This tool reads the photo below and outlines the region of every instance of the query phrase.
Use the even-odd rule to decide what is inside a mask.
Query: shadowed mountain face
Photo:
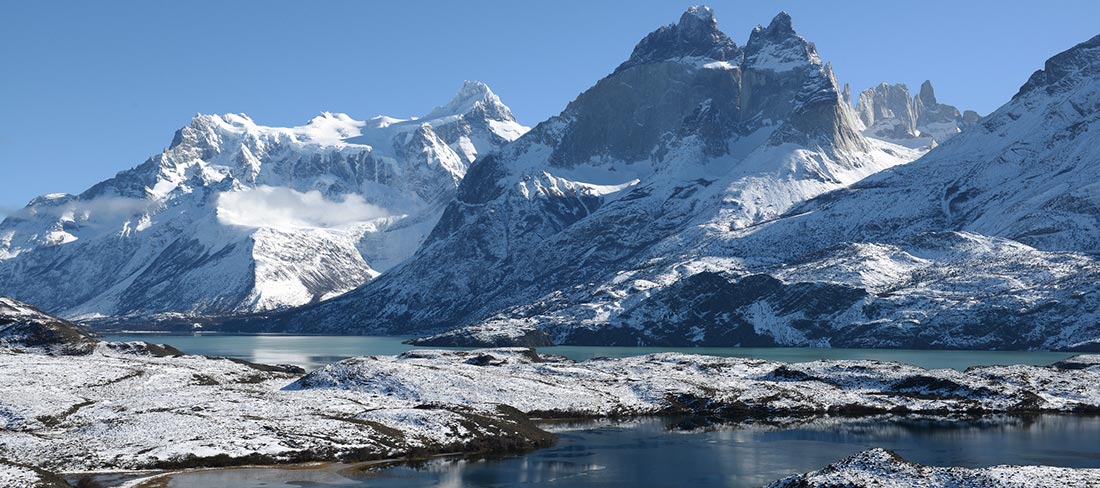
[[[70,318],[92,318],[105,316],[170,317],[234,314],[285,308],[331,297],[356,287],[409,256],[427,236],[474,159],[520,136],[525,130],[487,85],[467,81],[451,102],[418,119],[404,120],[380,116],[361,122],[342,114],[322,114],[299,128],[262,127],[244,115],[199,115],[176,133],[169,148],[140,165],[96,185],[79,195],[55,194],[39,197],[0,224],[0,292]]]
[[[582,315],[570,315],[571,326],[593,321],[606,322],[621,304],[588,308],[605,283],[622,283],[625,276],[646,283],[612,298],[631,302],[649,293],[646,287],[664,287],[693,272],[728,266],[732,256],[716,256],[700,269],[679,269],[677,263],[697,254],[710,241],[780,215],[795,204],[920,155],[916,151],[863,137],[851,107],[843,102],[831,69],[819,59],[815,46],[795,33],[789,16],[782,12],[767,26],[756,27],[742,47],[720,31],[709,7],[692,7],[674,24],[657,29],[640,42],[627,61],[578,97],[561,112],[494,154],[476,161],[427,240],[413,258],[346,296],[262,321],[230,325],[316,332],[419,333],[494,320],[495,313],[510,307],[530,307],[509,317],[525,321],[569,303]],[[570,334],[549,321],[536,320],[560,340]]]

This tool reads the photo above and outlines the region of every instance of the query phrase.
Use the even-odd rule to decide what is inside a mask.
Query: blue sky
[[[311,1],[64,2],[6,1],[0,29],[0,213],[21,207],[35,195],[54,192],[76,193],[161,151],[195,113],[244,112],[263,125],[299,125],[321,111],[345,112],[359,119],[380,114],[402,117],[422,114],[447,101],[465,78],[486,81],[525,124],[532,125],[554,113],[626,58],[639,38],[660,25],[675,22],[691,1],[622,1],[559,0],[542,2],[468,1]],[[767,23],[780,9],[792,14],[796,31],[816,43],[823,58],[832,62],[838,77],[856,92],[881,81],[908,83],[913,91],[925,78],[932,79],[941,101],[987,113],[1009,99],[1045,58],[1100,33],[1100,1],[1020,2],[930,0],[902,3],[876,1],[828,2],[711,1],[721,28],[741,45],[754,25]]]

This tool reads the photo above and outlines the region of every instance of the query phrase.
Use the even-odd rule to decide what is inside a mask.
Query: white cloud
[[[220,193],[217,202],[217,216],[219,221],[225,224],[252,227],[311,227],[334,228],[388,216],[385,209],[365,202],[360,195],[346,195],[338,202],[325,199],[319,191],[299,192],[289,188],[265,186],[260,186],[253,189]]]
[[[28,219],[44,217],[82,222],[112,222],[120,220],[126,220],[150,211],[157,203],[145,199],[109,196],[103,196],[85,200],[71,199],[49,204],[49,200],[8,213],[14,217]]]

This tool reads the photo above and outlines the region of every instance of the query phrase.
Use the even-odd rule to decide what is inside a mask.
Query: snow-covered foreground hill
[[[198,115],[178,133],[164,152],[77,195],[57,194],[41,196],[0,224],[0,292],[70,318],[164,314],[222,315],[278,309],[328,298],[354,288],[404,259],[425,239],[476,156],[496,150],[526,131],[485,84],[467,81],[451,102],[418,119],[402,120],[382,116],[359,122],[343,114],[324,113],[303,126],[290,128],[264,127],[243,115]]]
[[[524,449],[547,445],[553,439],[528,417],[619,416],[654,414],[694,414],[730,419],[787,416],[795,423],[830,414],[874,415],[1062,411],[1098,411],[1100,405],[1100,357],[1084,355],[1051,367],[1007,366],[973,368],[967,371],[933,370],[873,361],[822,361],[792,364],[751,359],[668,354],[577,362],[520,348],[465,351],[416,350],[399,356],[352,358],[301,376],[284,368],[207,357],[152,354],[143,344],[102,343],[90,354],[73,356],[0,349],[0,455],[10,460],[57,471],[114,470],[191,467],[321,460],[368,460],[431,452]]]
[[[62,472],[202,467],[316,461],[359,461],[448,452],[524,450],[549,445],[555,439],[532,418],[603,417],[673,414],[734,421],[754,419],[791,425],[837,415],[881,416],[1100,411],[1100,355],[1077,356],[1050,366],[994,366],[955,370],[928,370],[903,364],[872,361],[821,361],[797,363],[670,353],[579,362],[525,348],[502,348],[465,351],[415,350],[396,356],[357,357],[331,364],[307,374],[299,368],[183,354],[167,345],[95,341],[64,322],[12,301],[0,318],[21,328],[0,329],[0,475],[21,479],[37,474],[22,465]],[[69,331],[45,342],[21,332],[35,329]]]
[[[41,469],[0,459],[0,486],[16,488],[70,488],[70,486],[64,479],[57,475]]]

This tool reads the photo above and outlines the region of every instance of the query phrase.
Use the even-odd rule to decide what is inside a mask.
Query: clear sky
[[[691,1],[634,0],[617,2],[584,0],[522,1],[205,1],[155,2],[143,1],[79,2],[4,0],[0,26],[0,213],[20,207],[37,194],[57,192],[76,193],[161,151],[195,113],[245,113],[263,125],[300,125],[321,111],[345,112],[359,119],[381,114],[402,117],[420,115],[447,101],[466,78],[487,82],[524,124],[532,125],[560,111],[570,100],[626,59],[637,40],[659,26],[675,22]],[[914,92],[925,78],[932,80],[941,101],[987,113],[1006,101],[1046,58],[1100,33],[1100,2],[1089,0],[1057,2],[926,0],[920,2],[852,1],[741,1],[711,0],[721,29],[742,45],[754,25],[765,24],[780,10],[791,12],[797,32],[816,43],[823,59],[831,61],[841,82],[851,83],[854,93],[882,81],[907,83]]]

